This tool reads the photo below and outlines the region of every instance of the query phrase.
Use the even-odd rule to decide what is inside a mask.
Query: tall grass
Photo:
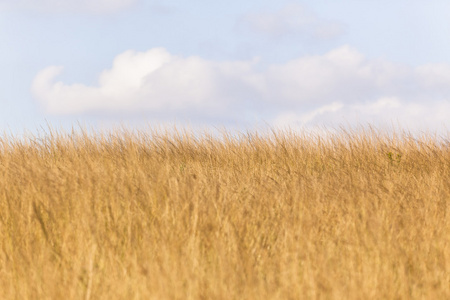
[[[429,135],[416,139],[404,133],[390,135],[373,129],[360,131],[342,130],[325,138],[318,135],[280,131],[234,135],[224,132],[221,136],[188,132],[146,132],[116,131],[100,134],[50,132],[40,138],[21,139],[4,136],[0,141],[0,299],[426,299],[450,299],[450,147]]]

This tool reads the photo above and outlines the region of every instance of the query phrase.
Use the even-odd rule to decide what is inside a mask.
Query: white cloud
[[[277,127],[304,128],[314,128],[317,126],[325,126],[328,128],[337,128],[341,125],[373,125],[377,127],[389,126],[393,126],[400,129],[406,129],[412,132],[431,130],[443,133],[449,128],[450,112],[450,101],[433,101],[428,103],[403,101],[394,97],[387,97],[364,103],[356,104],[346,104],[339,102],[329,105],[325,105],[306,113],[287,113],[281,114],[272,120],[272,124]]]
[[[78,12],[101,13],[113,13],[129,7],[139,0],[0,0],[0,10],[9,9],[28,10],[46,12]]]
[[[63,68],[53,66],[45,69],[38,74],[34,80],[32,87],[33,93],[47,111],[56,114],[66,114],[93,111],[108,111],[113,112],[130,111],[135,112],[143,110],[153,112],[194,111],[205,114],[225,113],[242,103],[246,97],[258,90],[256,76],[253,72],[255,61],[243,62],[216,62],[204,60],[198,57],[189,57],[185,58],[172,55],[162,48],[157,48],[144,52],[128,51],[117,56],[114,61],[111,69],[103,72],[99,78],[99,83],[97,87],[92,87],[79,84],[66,85],[61,82],[53,82],[54,78],[61,72]]]
[[[275,12],[265,12],[248,14],[242,17],[238,24],[239,27],[249,29],[252,31],[266,35],[272,38],[278,38],[288,36],[296,36],[301,35],[321,39],[328,39],[336,37],[344,33],[344,25],[336,21],[324,20],[318,16],[304,5],[296,4],[289,4],[280,10]]]
[[[344,46],[321,55],[303,57],[283,63],[262,67],[258,60],[217,62],[196,57],[184,57],[173,55],[163,48],[157,48],[144,52],[128,51],[116,56],[111,69],[102,72],[96,86],[88,86],[80,84],[68,85],[54,80],[61,71],[62,67],[50,67],[38,73],[33,83],[32,92],[47,112],[55,114],[70,114],[96,111],[105,112],[147,112],[155,114],[181,115],[198,119],[219,118],[226,120],[248,121],[250,116],[259,116],[274,124],[310,125],[349,122],[387,122],[391,120],[414,126],[439,126],[450,120],[450,65],[438,64],[412,67],[378,59],[368,59],[351,47]]]

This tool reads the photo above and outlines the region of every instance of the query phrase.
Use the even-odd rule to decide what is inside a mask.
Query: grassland
[[[342,130],[325,138],[311,134],[284,131],[213,135],[184,132],[135,132],[117,131],[100,134],[50,132],[40,138],[21,139],[4,136],[0,141],[0,299],[355,299],[450,299],[450,146],[429,134],[417,139],[405,133],[389,134],[370,129],[348,131]]]

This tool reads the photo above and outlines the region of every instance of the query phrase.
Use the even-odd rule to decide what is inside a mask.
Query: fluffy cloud
[[[11,9],[28,10],[48,12],[78,12],[101,13],[111,13],[119,11],[128,7],[139,0],[0,0],[0,9]]]
[[[117,56],[114,61],[111,69],[105,71],[100,75],[98,86],[92,87],[79,84],[66,85],[61,82],[53,82],[54,78],[62,71],[62,67],[52,66],[40,72],[36,77],[33,83],[32,90],[34,94],[48,112],[58,114],[80,113],[90,111],[102,111],[119,112],[126,111],[135,112],[143,110],[153,112],[186,112],[208,114],[230,113],[230,109],[241,106],[247,97],[255,97],[258,90],[256,75],[253,70],[254,62],[217,62],[209,61],[196,57],[189,57],[185,58],[172,55],[162,48],[156,48],[143,53],[128,51]]]
[[[322,55],[301,57],[281,64],[275,64],[264,67],[258,60],[240,61],[213,61],[195,57],[182,57],[171,54],[163,48],[152,49],[146,52],[128,51],[117,56],[111,68],[100,75],[97,86],[88,86],[81,84],[68,85],[55,80],[62,67],[48,67],[37,74],[32,86],[33,93],[47,112],[55,114],[70,114],[96,111],[107,112],[141,112],[202,118],[219,118],[227,120],[248,121],[256,115],[275,125],[297,125],[301,126],[319,124],[366,122],[376,123],[393,121],[412,126],[439,126],[450,120],[450,65],[437,64],[414,67],[394,63],[378,59],[368,59],[356,50],[346,45]]]
[[[242,17],[238,24],[240,28],[245,28],[255,32],[263,34],[273,38],[278,38],[293,35],[295,36],[300,35],[321,39],[326,39],[333,38],[340,35],[344,32],[344,28],[342,24],[338,22],[321,19],[313,12],[303,5],[297,4],[290,4],[280,10],[275,12],[257,13],[248,14]]]

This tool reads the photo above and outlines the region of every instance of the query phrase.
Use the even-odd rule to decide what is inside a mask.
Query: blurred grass
[[[5,136],[0,142],[0,299],[450,299],[450,148],[429,135],[416,139],[405,133],[388,134],[372,129],[360,131],[342,130],[325,138],[318,135],[285,131],[259,132],[236,135],[224,132],[220,137],[205,133],[200,135],[187,131],[170,132],[144,132],[120,131],[98,134],[50,132],[42,138],[17,139]]]

